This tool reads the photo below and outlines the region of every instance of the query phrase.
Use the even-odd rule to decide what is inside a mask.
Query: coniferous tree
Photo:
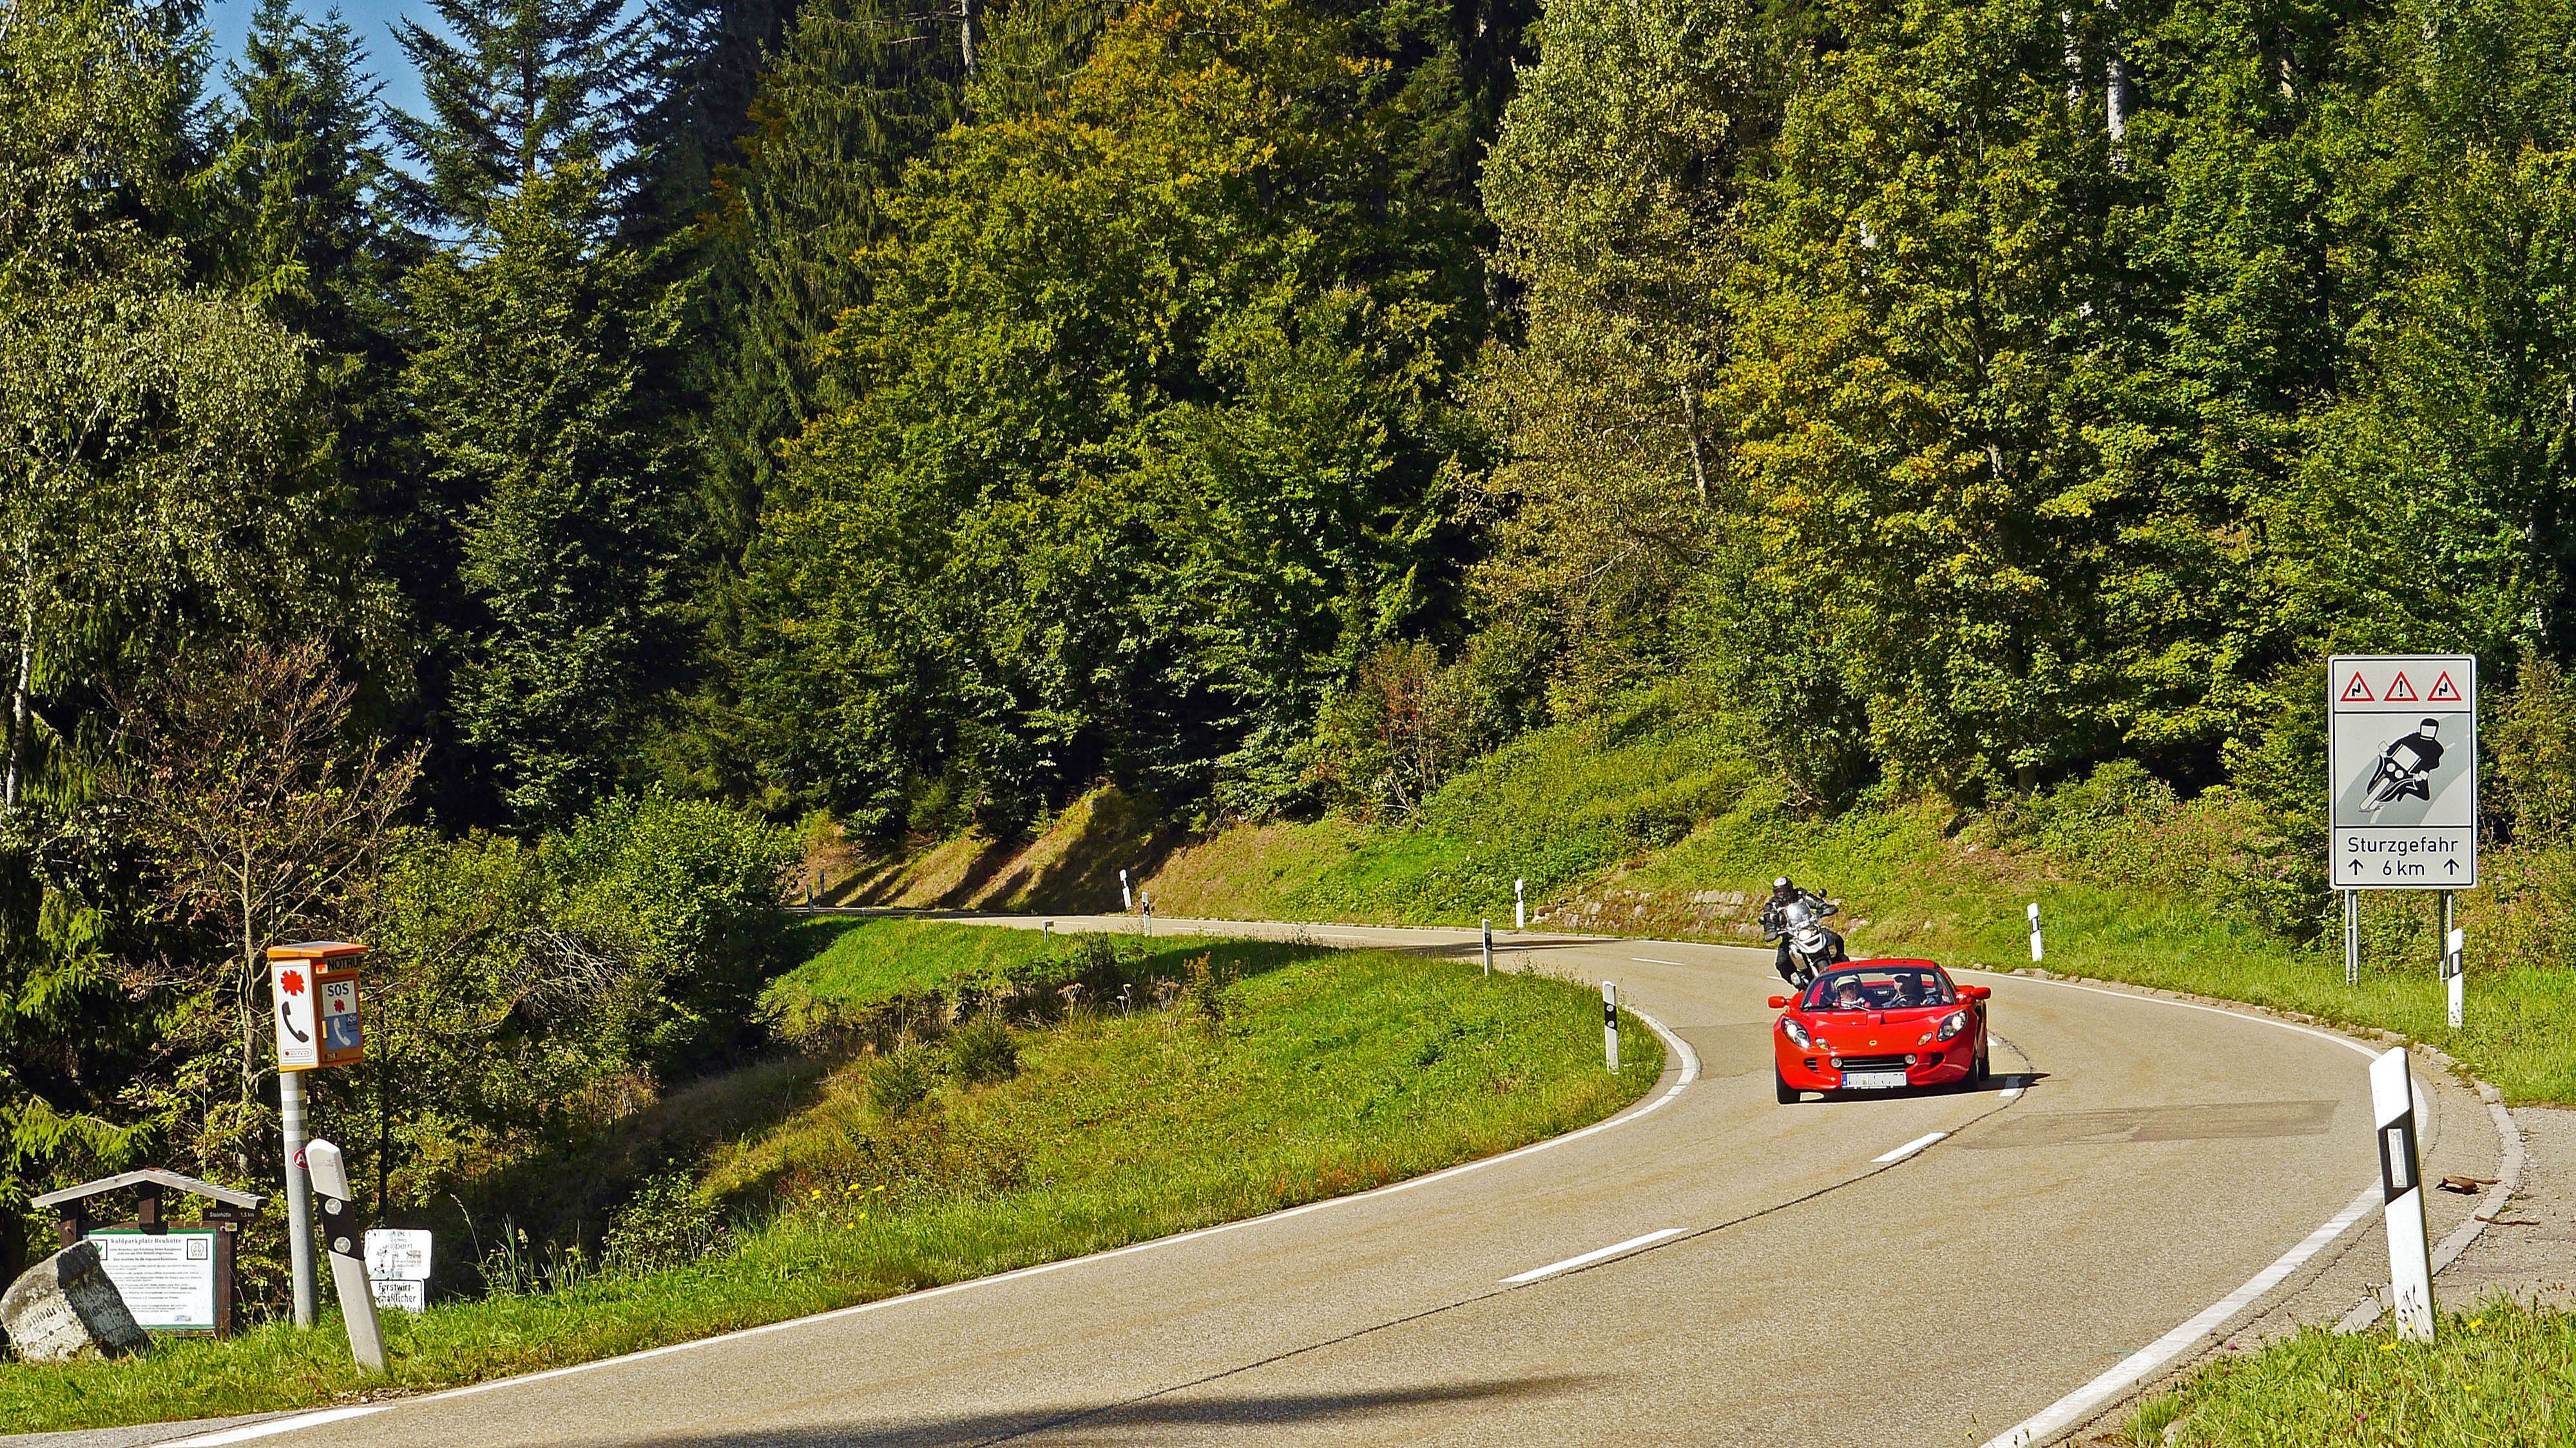
[[[451,233],[479,224],[501,203],[569,162],[599,168],[605,205],[585,224],[604,228],[637,182],[646,160],[634,143],[636,118],[650,101],[651,60],[648,16],[625,17],[623,0],[435,0],[434,10],[453,38],[415,20],[403,21],[397,40],[419,74],[428,114],[392,113],[387,127],[418,170],[395,175],[396,195],[415,222]]]
[[[669,378],[683,300],[681,289],[656,278],[653,255],[614,243],[618,207],[635,171],[630,133],[641,41],[637,22],[618,19],[617,5],[510,0],[474,8],[464,0],[442,0],[441,15],[463,38],[454,44],[409,23],[402,42],[422,72],[430,116],[397,115],[393,129],[424,172],[408,198],[414,214],[455,234],[405,281],[414,343],[403,386],[416,415],[434,487],[455,529],[464,606],[453,707],[464,741],[492,764],[500,806],[525,824],[564,823],[613,788],[631,765],[630,747],[673,675],[674,568],[684,492],[668,446]]]

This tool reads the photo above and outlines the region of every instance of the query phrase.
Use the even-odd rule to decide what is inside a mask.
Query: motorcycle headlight
[[[1954,1038],[1968,1026],[1971,1012],[1961,1008],[1943,1019],[1930,1039],[1945,1042]]]
[[[1781,1030],[1802,1050],[1813,1049],[1813,1041],[1806,1029],[1796,1018],[1783,1016],[1780,1024]]]
[[[1799,932],[1796,937],[1796,944],[1800,950],[1811,953],[1821,950],[1824,944],[1823,935],[1820,929],[1811,927]]]

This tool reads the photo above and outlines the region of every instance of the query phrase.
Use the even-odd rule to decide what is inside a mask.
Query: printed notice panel
[[[2331,874],[2339,889],[2403,888],[2447,890],[2474,888],[2477,878],[2478,765],[2475,658],[2455,655],[2337,656],[2330,663]]]
[[[216,1271],[215,1230],[174,1229],[153,1235],[131,1230],[91,1231],[86,1238],[96,1246],[103,1270],[118,1289],[137,1325],[150,1330],[212,1330],[216,1325]]]

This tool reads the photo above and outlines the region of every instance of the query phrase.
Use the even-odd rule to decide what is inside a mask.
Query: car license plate
[[[1843,1088],[1849,1090],[1900,1089],[1909,1085],[1906,1071],[1897,1070],[1893,1071],[1845,1071],[1842,1076]]]

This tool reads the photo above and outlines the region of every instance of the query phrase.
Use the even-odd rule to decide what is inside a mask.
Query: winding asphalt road
[[[1663,1080],[1638,1107],[1588,1131],[1418,1181],[1223,1228],[580,1369],[180,1440],[367,1447],[816,1448],[826,1445],[1277,1443],[1965,1444],[2047,1439],[2078,1411],[2032,1419],[2180,1327],[2176,1348],[2205,1344],[2212,1304],[2263,1296],[2263,1275],[2330,1248],[2352,1256],[2377,1197],[2365,1055],[2341,1039],[2247,1016],[2018,975],[1973,976],[1992,986],[1996,1084],[1978,1092],[1777,1105],[1768,1092],[1768,954],[1726,947],[1536,936],[1502,938],[1501,965],[1621,982],[1624,999],[1678,1038]],[[1473,955],[1473,933],[1296,927],[1315,940]],[[1159,931],[1274,935],[1287,928],[1164,920]],[[1131,920],[1059,920],[1059,928],[1136,928]]]

